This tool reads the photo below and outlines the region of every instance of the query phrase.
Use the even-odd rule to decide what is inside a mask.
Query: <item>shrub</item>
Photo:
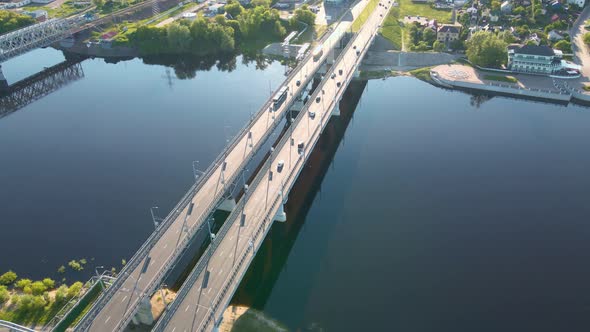
[[[16,287],[22,290],[23,290],[27,287],[30,287],[32,283],[33,282],[29,279],[21,279],[16,282]]]
[[[9,271],[0,276],[0,285],[9,285],[13,283],[17,278],[17,274],[14,272],[10,270]]]
[[[68,298],[71,298],[79,294],[82,288],[83,284],[80,282],[76,282],[69,287],[67,295],[68,295]]]
[[[0,286],[0,304],[2,304],[6,302],[10,299],[10,295],[6,287],[7,286]]]
[[[36,281],[31,284],[32,295],[42,295],[47,289],[46,285],[41,281]]]
[[[83,268],[81,264],[78,261],[74,260],[73,260],[68,263],[68,265],[69,267],[76,271],[80,271],[84,269]]]
[[[49,278],[44,278],[42,281],[42,282],[46,287],[47,289],[51,289],[55,288],[55,281]]]

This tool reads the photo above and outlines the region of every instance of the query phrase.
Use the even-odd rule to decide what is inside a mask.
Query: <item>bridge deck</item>
[[[355,37],[341,55],[289,130],[277,146],[271,157],[259,172],[245,195],[240,201],[218,234],[218,237],[203,256],[179,292],[177,298],[155,328],[156,331],[170,331],[174,332],[211,330],[220,320],[225,309],[271,225],[274,218],[289,190],[292,186],[330,117],[331,111],[338,103],[387,12],[384,7],[378,6]],[[298,151],[297,144],[303,141],[306,145],[301,156]],[[280,160],[284,162],[284,168],[279,173],[277,165]],[[310,117],[308,112],[315,112],[315,117]],[[330,78],[332,73],[336,74],[335,79]],[[320,101],[316,102],[316,97],[320,97]],[[341,68],[343,73],[339,74]],[[339,88],[337,82],[341,83]]]
[[[311,79],[325,58],[349,27],[349,23],[339,25],[324,41],[324,53],[320,61],[314,61],[310,55],[293,71],[282,86],[289,86],[289,92],[287,98],[275,112],[269,112],[271,100],[267,101],[263,107],[205,173],[198,185],[189,192],[171,213],[158,229],[127,264],[114,285],[99,300],[78,326],[78,330],[108,331],[121,330],[130,321],[140,302],[146,296],[152,294],[188,244],[189,240],[206,222],[206,218],[210,215],[229,188],[229,184],[236,179],[255,153],[278,124],[290,105]],[[295,84],[298,80],[302,81],[299,87]],[[251,131],[251,140],[248,136]]]

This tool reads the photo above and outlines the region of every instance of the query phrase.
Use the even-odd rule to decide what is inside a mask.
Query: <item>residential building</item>
[[[564,39],[564,38],[560,33],[555,30],[551,30],[548,34],[548,39],[551,41],[558,41]]]
[[[527,45],[518,45],[515,44],[508,46],[508,63],[507,67],[512,71],[519,72],[550,75],[562,69],[561,63],[562,57],[562,52],[558,50],[555,50],[547,46]]]
[[[451,25],[440,25],[437,32],[437,40],[441,42],[451,42],[459,39],[460,30],[461,26]]]

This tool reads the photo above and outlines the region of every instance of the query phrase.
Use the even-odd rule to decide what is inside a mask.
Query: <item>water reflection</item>
[[[325,129],[291,191],[286,205],[287,217],[287,223],[274,223],[232,300],[232,304],[241,305],[262,310],[265,306],[280,273],[284,268],[291,249],[306,219],[307,214],[316,196],[321,190],[321,183],[331,164],[334,156],[341,142],[362,94],[368,81],[354,81],[347,89],[340,103],[340,116],[332,117]]]

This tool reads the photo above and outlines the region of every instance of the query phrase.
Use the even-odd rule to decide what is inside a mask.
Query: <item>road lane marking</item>
[[[185,310],[186,313],[190,307],[190,303],[189,306],[188,304]]]
[[[177,329],[176,328],[175,326],[172,331],[173,332]]]
[[[106,325],[111,318],[111,316],[109,316],[105,321],[105,323]]]
[[[163,247],[163,249],[167,248],[167,244],[168,246],[167,242]]]
[[[127,298],[129,296],[126,295],[122,300],[121,302],[124,302]]]
[[[222,271],[223,272],[222,268],[218,274],[219,275],[221,275]]]

